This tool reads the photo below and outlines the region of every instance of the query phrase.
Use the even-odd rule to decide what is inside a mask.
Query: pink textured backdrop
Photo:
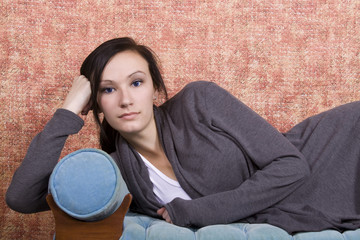
[[[235,1],[213,0],[209,1],[189,0],[184,1],[146,0],[93,0],[85,1],[63,0],[0,0],[0,66],[1,70],[0,97],[1,114],[0,169],[0,239],[50,239],[55,227],[50,212],[27,215],[17,213],[9,209],[4,202],[4,196],[12,175],[24,156],[31,140],[50,118],[56,108],[60,107],[73,79],[79,72],[79,68],[83,58],[100,43],[113,37],[130,36],[155,50],[161,59],[163,72],[170,94],[174,94],[188,82],[199,80],[215,81],[251,107],[281,131],[285,131],[304,118],[330,108],[359,98],[360,56],[360,2],[355,0],[299,0],[279,1],[275,0]],[[91,117],[87,116],[86,125],[79,135],[70,137],[63,154],[83,147],[97,147],[96,128]]]

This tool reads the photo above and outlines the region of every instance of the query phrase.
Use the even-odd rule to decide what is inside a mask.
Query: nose
[[[126,89],[123,89],[119,91],[118,102],[120,107],[123,108],[127,108],[128,106],[133,104],[132,101],[131,93]]]

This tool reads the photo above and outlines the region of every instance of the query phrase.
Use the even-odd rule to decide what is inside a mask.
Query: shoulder
[[[169,110],[170,109],[175,107],[176,108],[181,108],[188,107],[195,104],[197,105],[202,103],[204,100],[206,94],[206,90],[209,86],[214,84],[215,83],[204,81],[197,81],[195,82],[191,82],[187,84],[177,93],[165,103],[162,107],[163,107]]]
[[[222,94],[226,91],[215,83],[214,82],[204,81],[194,81],[196,82],[191,82],[185,85],[182,90],[181,90],[174,96],[172,100],[175,101],[180,101],[183,103],[188,103],[186,102],[200,104],[209,100],[209,96],[210,98],[218,96]]]
[[[191,104],[196,104],[197,106],[201,106],[207,109],[213,109],[217,107],[221,108],[227,105],[231,105],[233,104],[237,105],[242,102],[225,89],[218,85],[214,82],[204,81],[195,81],[197,82],[192,82],[186,85],[178,94],[181,102],[188,102]]]
[[[191,82],[186,85],[185,86],[179,93],[183,92],[190,93],[205,93],[210,89],[222,89],[216,83],[208,81],[194,81],[196,82]]]
[[[205,87],[208,87],[210,85],[217,85],[213,82],[207,81],[193,81],[195,82],[191,82],[185,85],[185,88],[184,86],[183,90],[190,89],[201,89]]]
[[[174,107],[178,108],[178,107],[182,108],[187,107],[193,108],[194,107],[203,107],[207,108],[209,104],[211,105],[214,103],[222,102],[226,102],[229,100],[229,96],[233,101],[235,98],[228,91],[213,82],[207,81],[195,81],[187,84],[175,95],[165,103],[162,107],[166,109],[172,108]],[[239,101],[238,99],[235,100]]]
[[[161,104],[160,109],[167,113],[172,119],[176,119],[178,120],[186,118],[188,119],[211,118],[211,114],[212,108],[219,104],[219,99],[224,99],[224,95],[229,95],[229,93],[225,90],[213,82],[205,81],[195,81],[187,84],[175,95],[162,105]]]
[[[166,112],[169,117],[177,121],[183,118],[192,118],[204,111],[205,111],[206,107],[206,89],[211,85],[215,83],[203,81],[198,81],[194,82],[191,82],[185,85],[181,90],[159,107],[165,112]]]

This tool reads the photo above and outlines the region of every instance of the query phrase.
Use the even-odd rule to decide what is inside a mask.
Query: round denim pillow
[[[86,221],[94,221],[103,219],[115,212],[120,205],[124,197],[129,192],[116,164],[110,156],[103,151],[96,149],[81,149],[66,156],[56,165],[50,177],[49,184],[49,190],[56,204],[65,212],[69,215],[75,218]]]

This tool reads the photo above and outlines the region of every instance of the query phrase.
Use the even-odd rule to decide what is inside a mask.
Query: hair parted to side
[[[132,38],[126,37],[121,38],[117,38],[109,40],[103,43],[90,53],[83,63],[80,70],[80,74],[85,76],[90,81],[92,94],[90,99],[94,117],[96,122],[100,128],[100,145],[103,150],[108,153],[115,151],[115,140],[117,132],[108,123],[105,118],[101,122],[99,115],[101,111],[97,102],[101,77],[105,67],[111,58],[117,54],[128,50],[135,51],[147,61],[154,87],[158,92],[164,94],[166,100],[168,98],[167,91],[161,74],[159,68],[158,60],[155,53],[148,47],[143,45],[137,44]]]

